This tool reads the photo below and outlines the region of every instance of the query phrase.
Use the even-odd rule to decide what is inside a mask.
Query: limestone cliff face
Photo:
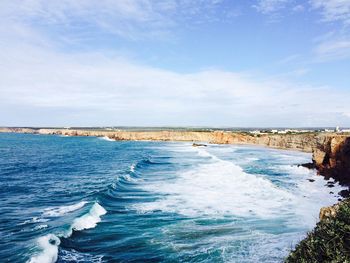
[[[172,130],[168,131],[102,131],[53,129],[41,129],[37,133],[44,134],[59,134],[73,136],[106,136],[109,138],[117,140],[141,140],[164,141],[198,141],[221,144],[252,144],[277,148],[298,150],[308,152],[312,152],[315,145],[314,134],[304,134],[288,135],[268,134],[257,136],[253,136],[247,133],[216,131],[210,132],[188,131],[176,131]]]
[[[338,203],[331,206],[321,208],[319,214],[319,219],[321,220],[325,220],[333,218],[336,216],[340,206],[343,203],[341,202]]]
[[[340,135],[331,133],[327,134],[308,133],[302,134],[268,134],[256,136],[246,133],[219,131],[208,132],[206,131],[178,131],[174,130],[154,131],[128,131],[124,130],[118,131],[87,130],[77,129],[41,129],[19,128],[0,128],[0,132],[17,132],[26,133],[55,134],[73,136],[105,136],[111,139],[120,140],[141,140],[164,141],[192,141],[222,144],[251,144],[264,146],[283,149],[290,149],[313,153],[313,166],[322,174],[334,178],[342,183],[350,185],[350,135]]]
[[[316,146],[313,151],[313,160],[316,166],[320,173],[326,176],[335,178],[339,181],[344,184],[350,184],[350,136],[338,135],[330,135],[326,136],[316,136]]]
[[[0,126],[0,132],[7,132],[24,133],[37,133],[37,130],[30,128],[1,128]]]

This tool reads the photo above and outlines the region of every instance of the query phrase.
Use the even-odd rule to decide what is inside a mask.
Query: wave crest
[[[80,231],[86,229],[94,228],[101,220],[101,216],[106,214],[107,212],[100,204],[96,202],[89,211],[88,213],[80,217],[75,219],[72,224],[69,231],[69,235],[71,234],[73,230],[78,231]]]
[[[43,215],[45,216],[54,217],[62,216],[66,214],[77,210],[82,208],[88,202],[84,201],[82,201],[76,204],[65,206],[56,207],[48,208],[44,209]]]
[[[37,240],[38,247],[42,250],[40,253],[32,257],[29,261],[29,263],[53,263],[57,261],[58,255],[58,247],[60,244],[60,240],[56,235],[52,234],[48,234],[48,235],[40,237]]]

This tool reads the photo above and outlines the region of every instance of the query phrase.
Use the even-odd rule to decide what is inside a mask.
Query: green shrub
[[[307,237],[298,244],[285,260],[286,263],[296,262],[305,263],[317,262],[346,263],[350,263],[350,203],[349,199],[340,203],[339,210],[334,218],[328,218],[320,221],[312,232],[308,233]]]

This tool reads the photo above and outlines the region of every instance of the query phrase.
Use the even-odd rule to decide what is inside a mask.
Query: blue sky
[[[0,2],[0,99],[0,125],[17,126],[106,126],[117,125],[150,126],[174,125],[187,126],[287,126],[294,127],[317,126],[350,126],[350,0],[264,0],[244,1],[222,0],[166,0],[162,1],[140,0],[88,0],[84,1],[52,0],[13,0]]]

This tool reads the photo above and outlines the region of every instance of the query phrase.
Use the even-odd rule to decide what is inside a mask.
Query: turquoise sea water
[[[310,154],[248,146],[222,145],[209,145],[205,147],[192,147],[191,143],[157,142],[118,142],[92,137],[69,137],[15,134],[0,134],[0,262],[227,262],[281,262],[291,248],[316,224],[320,207],[336,202],[341,187],[328,188],[324,179],[313,172],[297,165],[311,160]]]

